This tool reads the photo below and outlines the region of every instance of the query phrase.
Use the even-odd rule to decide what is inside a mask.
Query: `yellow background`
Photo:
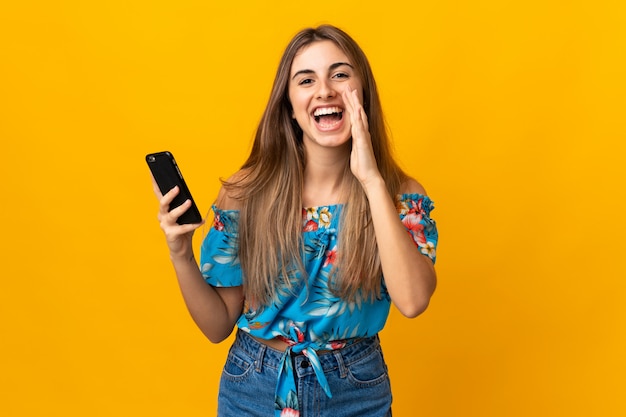
[[[394,311],[382,336],[394,388],[394,415],[439,417],[566,416],[621,416],[626,414],[626,314],[625,221],[626,2],[620,1],[511,1],[299,2],[155,1],[6,1],[0,8],[0,219],[2,226],[0,274],[0,416],[213,416],[219,375],[229,343],[211,345],[193,325],[182,303],[156,219],[157,204],[152,194],[144,154],[168,149],[174,153],[202,211],[207,211],[217,191],[220,177],[229,175],[242,163],[264,106],[281,52],[293,34],[302,27],[330,22],[348,30],[366,51],[374,68],[399,158],[405,168],[424,184],[435,201],[441,239],[438,258],[439,287],[427,313],[411,321]]]

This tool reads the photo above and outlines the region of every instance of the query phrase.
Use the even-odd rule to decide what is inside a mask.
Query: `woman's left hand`
[[[380,178],[380,174],[373,151],[367,116],[363,107],[357,91],[348,87],[343,93],[343,100],[350,116],[352,139],[352,148],[350,160],[351,171],[364,187],[372,181]]]

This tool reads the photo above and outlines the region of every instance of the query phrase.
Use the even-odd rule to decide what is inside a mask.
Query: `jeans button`
[[[309,361],[305,359],[301,362],[301,365],[300,363],[301,368],[305,368],[305,369],[309,367],[310,365]]]

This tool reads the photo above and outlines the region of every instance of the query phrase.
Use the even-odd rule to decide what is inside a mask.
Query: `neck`
[[[309,207],[336,204],[342,203],[344,187],[346,180],[346,176],[351,174],[349,170],[349,148],[344,149],[325,149],[321,152],[307,152],[304,176],[303,203],[305,207]]]

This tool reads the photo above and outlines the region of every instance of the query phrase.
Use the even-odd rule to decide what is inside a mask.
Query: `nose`
[[[329,81],[325,80],[320,80],[319,84],[318,85],[319,87],[317,93],[318,98],[324,100],[330,98],[335,97],[336,93]]]

